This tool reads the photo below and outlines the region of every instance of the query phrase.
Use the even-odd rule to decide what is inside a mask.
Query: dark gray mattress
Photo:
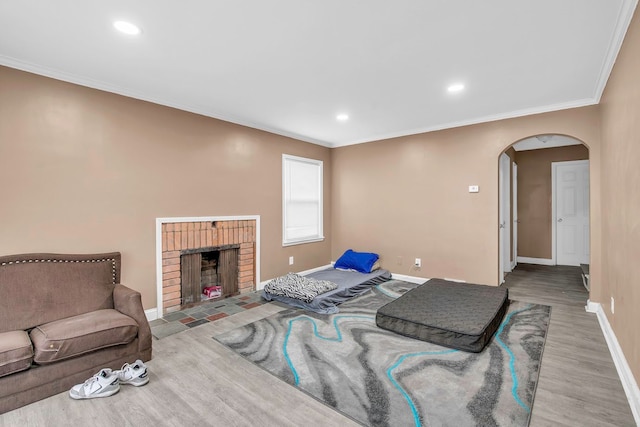
[[[379,327],[410,337],[457,349],[473,352],[480,352],[489,341],[499,326],[508,308],[509,302],[507,288],[447,281],[442,279],[432,279],[380,308],[376,315],[376,322]]]
[[[263,290],[262,297],[269,301],[278,301],[295,307],[309,310],[317,313],[328,314],[337,313],[339,310],[337,306],[343,302],[367,291],[372,287],[391,279],[391,273],[383,269],[379,269],[367,274],[354,271],[348,271],[338,270],[331,267],[323,270],[308,274],[307,276],[319,280],[325,280],[330,281],[338,285],[337,289],[318,295],[309,304],[301,300],[268,293]]]

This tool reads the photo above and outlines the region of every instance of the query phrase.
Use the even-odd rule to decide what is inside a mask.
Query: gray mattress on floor
[[[376,322],[379,327],[410,337],[457,349],[473,352],[481,352],[498,328],[508,308],[508,288],[453,282],[441,279],[432,279],[382,307],[377,311]]]
[[[353,271],[348,271],[338,270],[331,267],[327,269],[308,274],[306,277],[310,277],[318,280],[325,280],[330,281],[338,285],[337,289],[318,295],[309,303],[296,299],[278,295],[269,294],[263,290],[262,297],[268,301],[277,301],[290,305],[294,307],[306,309],[317,313],[328,314],[337,313],[339,310],[337,306],[343,302],[368,291],[372,287],[391,279],[391,273],[383,269],[379,269],[367,274]]]

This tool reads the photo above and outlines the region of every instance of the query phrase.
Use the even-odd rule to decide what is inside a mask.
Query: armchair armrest
[[[118,311],[134,319],[138,324],[139,352],[149,356],[144,361],[151,359],[152,337],[150,327],[145,314],[141,301],[141,294],[121,284],[116,284],[113,292],[114,308]]]

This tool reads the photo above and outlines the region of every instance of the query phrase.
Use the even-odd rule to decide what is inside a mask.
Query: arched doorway
[[[514,143],[502,152],[499,159],[499,283],[519,262],[546,265],[589,265],[589,150],[582,142],[569,136],[553,134],[531,136]]]

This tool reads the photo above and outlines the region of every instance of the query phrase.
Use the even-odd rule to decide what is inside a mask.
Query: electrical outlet
[[[611,297],[611,304],[610,309],[611,307],[611,313],[614,314],[615,310],[615,304],[614,297]]]
[[[415,267],[421,267],[421,259],[419,258],[415,258],[415,262],[414,263]]]
[[[293,265],[294,263],[294,258],[295,257],[291,256],[289,258],[289,265]]]
[[[472,193],[478,193],[479,191],[479,186],[477,185],[470,185],[469,188],[469,192]]]

